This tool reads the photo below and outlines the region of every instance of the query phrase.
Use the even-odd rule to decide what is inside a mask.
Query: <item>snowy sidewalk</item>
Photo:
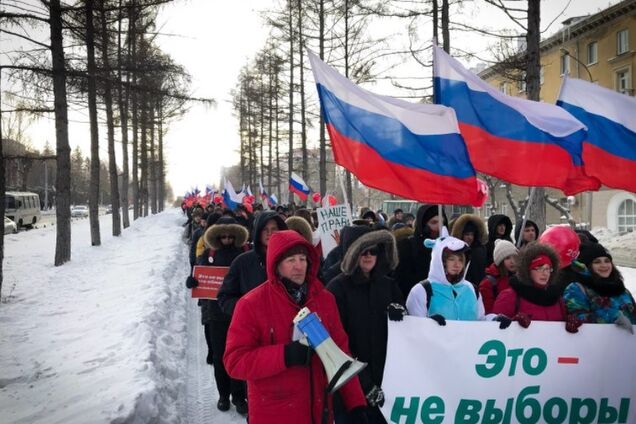
[[[111,215],[101,216],[102,247],[91,247],[88,220],[74,221],[72,225],[72,262],[57,268],[52,266],[55,238],[55,227],[19,233],[5,238],[5,275],[3,298],[9,296],[8,302],[0,305],[0,406],[3,422],[28,423],[151,422],[179,422],[184,408],[186,357],[186,294],[182,283],[188,270],[186,246],[181,240],[183,217],[176,209],[138,220],[118,238],[111,237]]]

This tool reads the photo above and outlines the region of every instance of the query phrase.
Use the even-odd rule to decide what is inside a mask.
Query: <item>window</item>
[[[618,55],[626,53],[629,49],[629,33],[627,29],[617,32],[617,55]]]
[[[566,54],[561,56],[560,65],[560,74],[563,75],[569,74],[570,70],[570,59],[569,55]]]
[[[540,69],[540,85],[543,85],[544,81],[544,66],[541,66]]]
[[[15,198],[11,196],[6,196],[5,199],[5,210],[10,209],[15,209],[16,205]]]
[[[507,82],[503,82],[499,84],[499,89],[502,93],[507,94],[509,94],[508,84]]]
[[[587,64],[589,65],[597,63],[598,57],[598,43],[596,42],[592,42],[587,45]]]
[[[518,91],[521,92],[526,92],[527,87],[526,78],[526,72],[523,72],[521,76],[521,78],[518,82]]]
[[[622,234],[627,232],[631,232],[636,230],[636,202],[630,199],[625,199],[620,205],[618,209],[618,232]]]
[[[631,91],[631,76],[629,68],[626,68],[616,71],[615,76],[615,81],[616,91],[625,94],[629,94]]]

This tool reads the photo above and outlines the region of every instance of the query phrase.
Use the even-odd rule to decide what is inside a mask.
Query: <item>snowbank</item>
[[[0,408],[3,422],[31,423],[110,422],[178,422],[179,395],[184,387],[185,327],[186,300],[182,280],[188,271],[186,246],[180,240],[183,218],[176,209],[168,212],[138,220],[118,238],[111,237],[111,215],[101,216],[102,247],[91,247],[88,220],[73,221],[72,226],[72,261],[61,267],[52,267],[56,227],[23,232],[5,238],[5,278],[3,286],[3,303],[0,307]]]
[[[636,232],[632,232],[621,235],[615,233],[606,228],[599,228],[592,231],[593,235],[598,238],[599,242],[605,246],[616,259],[620,263],[632,266],[636,265]]]

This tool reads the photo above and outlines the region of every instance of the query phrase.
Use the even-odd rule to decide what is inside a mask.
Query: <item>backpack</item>
[[[426,292],[427,296],[426,304],[427,310],[429,309],[433,292],[432,287],[430,281],[427,279],[419,283],[422,285]],[[475,289],[474,291],[476,295],[476,299],[479,299],[480,295],[479,290]]]

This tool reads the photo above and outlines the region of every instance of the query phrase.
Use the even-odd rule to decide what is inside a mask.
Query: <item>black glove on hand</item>
[[[402,321],[404,316],[408,314],[406,310],[403,306],[398,303],[390,303],[387,308],[387,311],[389,320],[394,321]]]
[[[353,424],[368,424],[369,422],[367,411],[367,407],[362,406],[358,406],[349,411],[349,422]]]
[[[308,366],[310,362],[311,354],[311,348],[303,344],[299,341],[295,341],[284,346],[284,359],[286,367],[297,366]]]
[[[188,276],[186,280],[186,287],[190,289],[195,288],[197,287],[199,283],[198,282],[194,277],[190,276]]]
[[[444,326],[446,325],[446,321],[444,317],[443,316],[438,314],[435,314],[431,316],[428,318],[432,319],[437,322],[440,326]]]
[[[377,406],[382,407],[385,401],[384,394],[381,388],[375,385],[371,389],[366,395],[367,402],[370,407],[374,407]]]
[[[500,329],[504,329],[508,328],[511,324],[512,323],[512,319],[511,319],[506,316],[502,314],[498,314],[493,320],[499,322],[499,327]]]

